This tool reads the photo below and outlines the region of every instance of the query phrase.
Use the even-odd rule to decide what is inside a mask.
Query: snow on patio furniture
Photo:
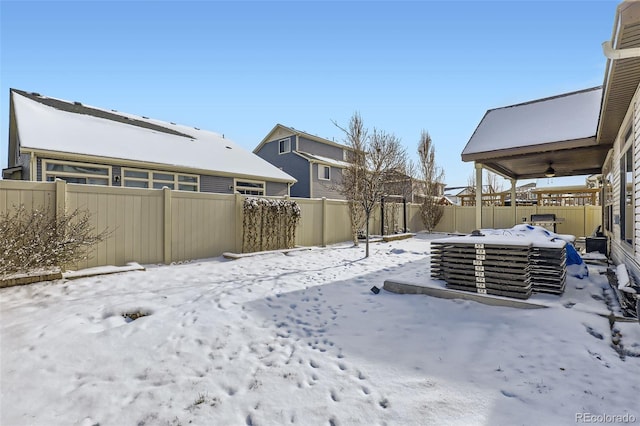
[[[525,225],[518,225],[510,229],[474,231],[473,235],[444,238],[432,241],[431,274],[433,278],[444,280],[448,288],[470,291],[480,293],[526,299],[534,292],[562,294],[565,287],[567,271],[567,253],[572,247],[565,239],[540,227]]]

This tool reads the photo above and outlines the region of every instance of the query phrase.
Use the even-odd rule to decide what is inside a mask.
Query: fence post
[[[458,229],[457,216],[458,205],[454,205],[453,208],[453,231],[457,233],[459,228]]]
[[[235,194],[235,216],[236,220],[235,229],[235,249],[236,253],[243,253],[243,224],[244,220],[243,199],[242,195],[238,191]]]
[[[407,231],[407,204],[406,199],[407,198],[403,197],[403,233],[406,233]]]
[[[327,210],[327,201],[326,197],[322,197],[322,239],[321,243],[324,248],[327,244],[328,223]]]
[[[164,235],[163,234],[164,246],[164,263],[169,265],[172,261],[172,198],[171,189],[166,186],[163,189],[164,211],[164,225],[163,229]]]
[[[56,219],[59,219],[67,213],[67,184],[64,180],[57,178],[55,181],[56,203],[56,210],[55,214]]]
[[[380,202],[380,206],[381,224],[381,234],[379,235],[383,236],[385,235],[384,228],[385,224],[384,217],[384,197],[382,197]]]

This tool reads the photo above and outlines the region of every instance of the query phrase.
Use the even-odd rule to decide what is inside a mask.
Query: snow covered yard
[[[0,424],[5,425],[316,425],[382,424],[425,425],[573,424],[580,413],[611,416],[628,414],[640,422],[640,357],[627,356],[624,361],[612,346],[608,318],[596,314],[608,312],[602,295],[607,279],[593,266],[587,279],[568,278],[565,296],[539,295],[529,300],[547,304],[551,308],[529,310],[490,306],[473,302],[369,291],[390,278],[418,282],[429,280],[429,236],[421,234],[414,239],[372,244],[372,257],[363,260],[364,247],[354,248],[346,245],[226,261],[220,258],[180,265],[151,267],[144,271],[0,289],[1,400]],[[640,353],[640,326],[636,323],[617,323],[626,349]],[[148,314],[137,319],[124,318],[125,313]]]

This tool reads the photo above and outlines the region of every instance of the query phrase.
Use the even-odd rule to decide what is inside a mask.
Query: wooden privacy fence
[[[517,206],[515,220],[510,206],[484,206],[482,214],[482,228],[492,228],[499,229],[512,227],[516,223],[521,223],[529,220],[532,214],[555,214],[557,218],[564,218],[563,222],[557,224],[556,232],[560,234],[571,234],[579,237],[591,235],[597,226],[602,223],[602,206],[588,206]],[[475,206],[444,206],[445,212],[442,219],[435,228],[435,232],[452,232],[469,233],[475,229]]]
[[[0,214],[22,204],[29,208],[50,207],[52,211],[88,210],[93,225],[98,232],[106,228],[111,231],[111,237],[96,246],[90,259],[74,266],[80,268],[108,265],[121,265],[134,261],[144,264],[167,263],[220,256],[225,251],[241,252],[243,236],[243,194],[198,193],[182,191],[97,186],[67,183],[63,181],[41,182],[0,180]],[[347,202],[342,200],[292,198],[301,208],[301,217],[296,232],[296,246],[320,246],[352,240]],[[574,207],[517,207],[518,222],[534,213],[553,213],[566,220],[558,226],[558,232],[583,236],[591,234],[596,226],[601,223],[601,208],[590,206]],[[434,231],[470,233],[475,227],[475,207],[445,206],[445,214]],[[483,228],[509,228],[513,226],[513,216],[510,207],[483,207]],[[423,231],[418,204],[407,204],[407,229],[412,232]],[[380,216],[378,208],[370,224],[370,234],[380,234]],[[401,207],[395,222],[401,224],[403,220]]]

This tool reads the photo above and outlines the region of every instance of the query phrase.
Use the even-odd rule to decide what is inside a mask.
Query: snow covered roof
[[[462,153],[462,161],[476,161],[505,176],[518,179],[543,177],[546,169],[552,164],[557,176],[599,173],[609,147],[597,145],[596,138],[602,94],[602,86],[510,106],[488,110],[468,142]]]
[[[511,106],[488,110],[463,151],[463,155],[512,148],[589,138],[595,136],[597,128],[602,91],[601,86],[589,89]]]
[[[310,161],[317,162],[341,168],[345,168],[350,164],[344,161],[338,160],[331,158],[308,153],[307,152],[297,151],[296,153]]]
[[[14,111],[21,149],[83,155],[118,160],[125,160],[186,168],[203,173],[249,177],[284,182],[295,182],[296,179],[259,157],[219,134],[213,132],[124,113],[102,109],[12,89],[11,94],[12,107]]]

